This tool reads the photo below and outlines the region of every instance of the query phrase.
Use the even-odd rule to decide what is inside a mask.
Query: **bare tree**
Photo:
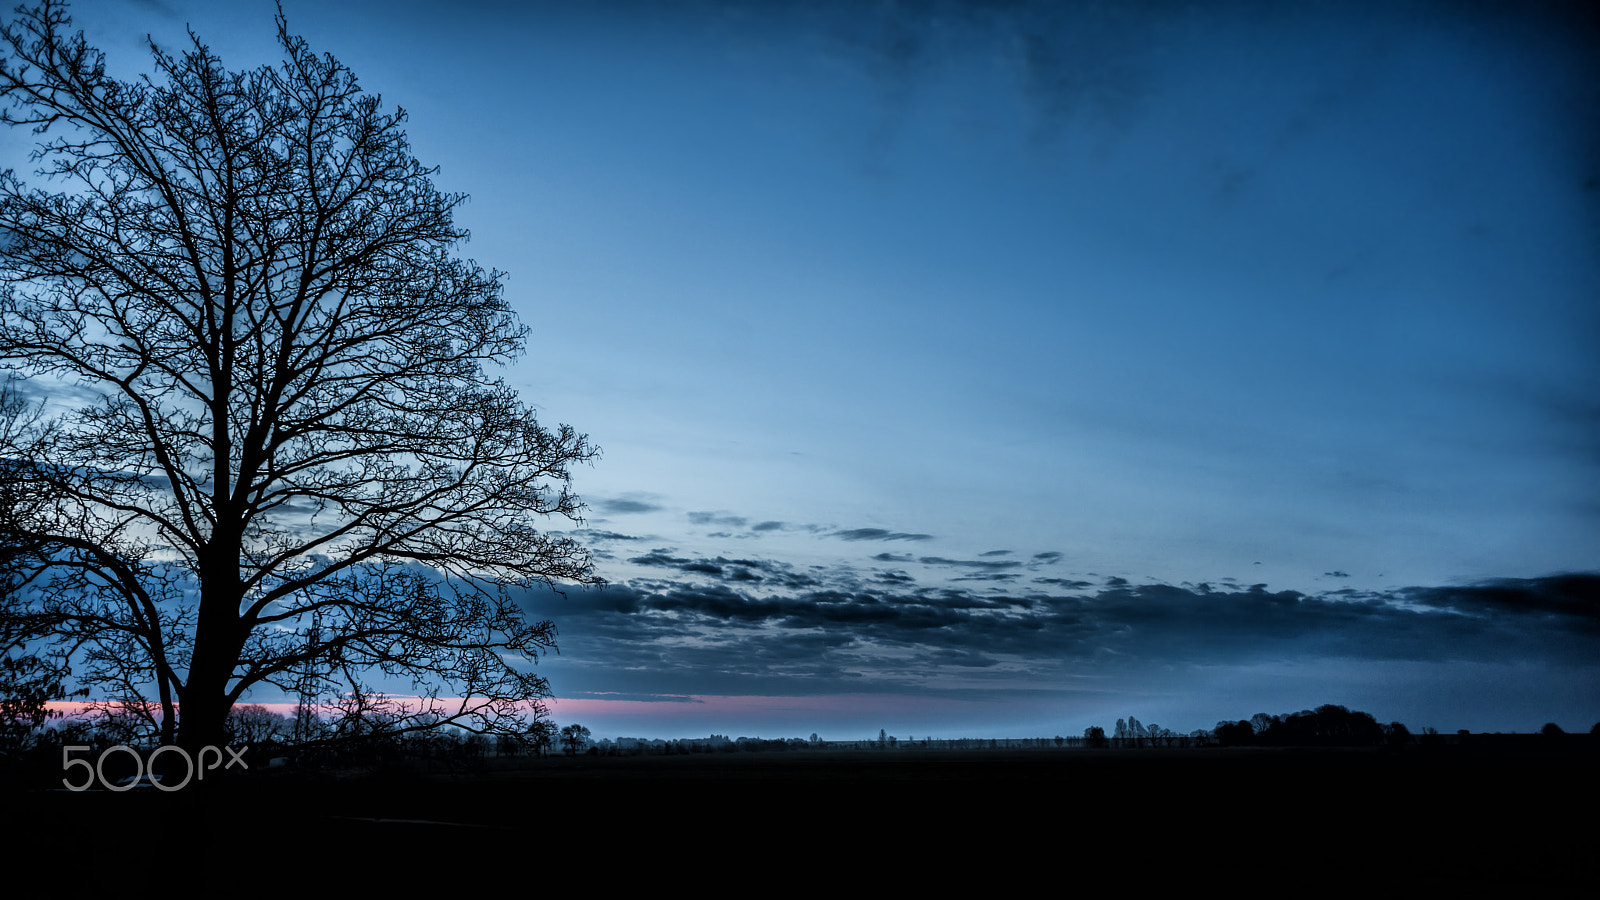
[[[0,459],[0,759],[17,756],[34,748],[45,736],[45,722],[63,717],[61,712],[48,706],[52,702],[86,697],[86,691],[69,692],[64,686],[67,667],[62,654],[42,655],[31,653],[17,641],[6,639],[15,629],[8,612],[16,606],[13,600],[20,571],[25,571],[30,548],[15,526],[27,517],[30,506],[38,501],[28,493],[27,460]],[[0,435],[11,434],[28,423],[28,405],[10,382],[0,383]]]
[[[1264,735],[1278,723],[1276,717],[1265,713],[1257,713],[1251,717],[1249,721],[1254,732],[1257,736]]]
[[[227,720],[230,743],[255,745],[268,741],[282,741],[291,734],[291,722],[287,717],[273,712],[264,706],[257,704],[238,704],[232,708]]]
[[[0,28],[0,94],[9,105],[0,120],[42,134],[35,156],[49,189],[30,188],[9,171],[0,180],[0,367],[93,393],[95,402],[5,436],[0,459],[34,459],[29,475],[53,499],[12,530],[38,550],[25,606],[13,604],[12,637],[52,642],[77,654],[78,670],[165,740],[193,747],[222,741],[229,708],[254,687],[340,700],[346,716],[379,715],[387,732],[456,724],[477,732],[527,731],[549,689],[527,666],[555,645],[553,624],[528,620],[508,586],[594,580],[588,552],[569,539],[534,527],[547,515],[578,522],[582,506],[569,490],[570,468],[598,452],[567,425],[548,430],[487,367],[517,356],[527,336],[502,297],[501,275],[452,254],[467,234],[451,221],[462,196],[440,193],[407,147],[401,111],[388,112],[332,56],[315,54],[278,19],[282,65],[231,73],[199,39],[177,56],[151,46],[156,73],[140,82],[115,80],[58,3],[48,0]],[[383,697],[398,684],[423,700],[403,709]]]
[[[580,752],[589,741],[592,735],[588,728],[577,724],[572,724],[562,728],[560,732],[560,741],[564,748],[566,755],[571,756]]]

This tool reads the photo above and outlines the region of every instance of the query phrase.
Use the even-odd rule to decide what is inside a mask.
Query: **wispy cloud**
[[[690,524],[701,525],[712,525],[716,526],[741,529],[745,527],[748,521],[746,517],[716,512],[701,511],[687,513]]]
[[[830,532],[827,536],[839,538],[848,541],[920,541],[931,540],[933,536],[929,534],[916,533],[893,532],[879,528],[854,528]]]

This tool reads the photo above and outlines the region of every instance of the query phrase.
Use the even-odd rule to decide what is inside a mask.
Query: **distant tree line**
[[[1372,714],[1351,710],[1343,706],[1328,704],[1314,709],[1281,715],[1257,714],[1249,720],[1219,722],[1211,732],[1217,744],[1225,746],[1354,746],[1401,745],[1411,742],[1411,731],[1399,721],[1381,725]]]
[[[300,768],[383,768],[396,765],[471,769],[482,765],[487,757],[543,756],[556,747],[559,738],[569,750],[582,747],[589,737],[588,729],[572,725],[560,735],[548,720],[531,721],[521,733],[480,734],[456,727],[417,730],[392,726],[408,719],[377,713],[354,721],[302,706],[289,716],[256,704],[240,704],[229,711],[223,741],[237,750],[252,770],[288,765]],[[60,782],[63,747],[89,747],[86,758],[94,762],[109,747],[128,746],[148,756],[155,748],[137,715],[103,715],[93,718],[69,718],[47,708],[46,701],[60,699],[52,693],[33,692],[20,699],[13,692],[0,709],[0,778],[17,785]],[[106,756],[107,777],[116,778],[119,767],[133,769],[133,760],[122,752]]]
[[[888,752],[986,750],[1030,750],[1228,747],[1399,747],[1419,740],[1403,722],[1380,723],[1372,714],[1332,704],[1280,715],[1258,713],[1247,720],[1221,721],[1213,728],[1183,734],[1129,717],[1117,720],[1110,734],[1101,726],[1086,727],[1081,737],[997,738],[900,738],[881,731],[876,739],[828,742],[814,733],[807,739],[711,736],[697,739],[595,739],[587,727],[573,723],[559,729],[547,720],[530,721],[523,733],[486,735],[455,728],[413,730],[399,728],[381,713],[355,718],[329,714],[304,705],[288,716],[260,705],[236,705],[227,718],[225,738],[232,747],[245,748],[252,769],[289,765],[299,768],[422,766],[471,769],[481,767],[489,757],[542,757],[559,749],[564,755],[623,756],[822,750]],[[124,745],[149,751],[142,722],[106,715],[84,720],[62,717],[46,705],[64,698],[58,684],[7,658],[0,675],[0,776],[14,783],[59,782],[63,746],[88,746],[91,760],[110,747]],[[1547,722],[1537,736],[1552,740],[1570,740],[1558,725]],[[118,765],[132,766],[125,754],[108,757],[107,774],[114,775]],[[1422,742],[1445,740],[1433,727],[1420,729]],[[1589,734],[1600,734],[1600,723]]]

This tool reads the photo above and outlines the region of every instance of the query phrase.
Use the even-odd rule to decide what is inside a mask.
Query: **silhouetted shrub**
[[[1218,743],[1223,746],[1234,746],[1247,745],[1253,742],[1255,738],[1255,732],[1249,721],[1241,720],[1235,722],[1219,722],[1212,731]]]

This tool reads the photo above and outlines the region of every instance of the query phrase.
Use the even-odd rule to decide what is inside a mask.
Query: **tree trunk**
[[[238,611],[242,600],[238,576],[238,552],[225,549],[238,542],[213,538],[201,568],[201,602],[190,668],[181,695],[179,745],[193,753],[205,746],[222,746],[226,741],[226,719],[231,707],[227,689],[246,636],[241,631]]]

